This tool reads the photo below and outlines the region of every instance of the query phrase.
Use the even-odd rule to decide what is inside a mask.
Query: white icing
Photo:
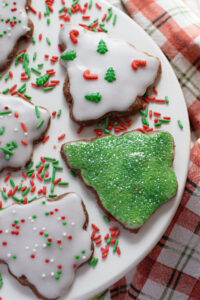
[[[82,250],[85,250],[84,255],[88,261],[92,253],[91,248],[91,242],[90,235],[83,228],[86,217],[81,202],[81,198],[73,192],[64,196],[61,200],[49,202],[42,204],[45,198],[41,198],[27,205],[15,205],[16,215],[12,216],[12,206],[0,212],[0,229],[2,232],[0,235],[0,258],[8,264],[11,271],[15,276],[19,277],[25,275],[29,281],[34,285],[42,296],[50,299],[58,297],[66,292],[74,278],[74,272],[76,268],[73,268],[74,263],[78,266],[86,261],[82,257]],[[32,226],[27,217],[36,215],[35,223],[37,226],[37,231],[33,232]],[[5,235],[5,228],[9,228],[9,231],[19,231],[18,235],[13,234]],[[63,220],[58,222],[57,215],[65,216],[66,225],[62,224]],[[40,234],[43,226],[47,227],[45,233],[49,233],[49,237]],[[57,281],[55,278],[59,269],[58,265],[62,265],[60,277]],[[43,248],[43,243],[46,243],[48,238],[52,239],[51,245]],[[18,220],[19,230],[12,226],[14,220]],[[54,214],[46,216],[45,212],[54,211]],[[67,231],[67,237],[62,237],[63,231]],[[36,242],[38,246],[36,251],[33,251]],[[33,259],[29,256],[32,254],[36,255]],[[80,255],[79,259],[75,259],[75,255]],[[1,244],[6,241],[7,247]],[[61,240],[61,244],[57,244],[57,240]],[[67,239],[70,234],[73,239]],[[46,259],[50,259],[48,263],[45,262]],[[60,209],[56,213],[55,209]],[[20,221],[24,219],[24,224]],[[62,245],[62,250],[58,248]],[[71,226],[72,221],[75,225]],[[14,254],[17,258],[13,259]]]
[[[25,7],[27,0],[1,0],[0,6],[0,34],[3,34],[3,37],[0,37],[0,47],[1,51],[0,60],[0,67],[4,65],[6,61],[8,56],[14,47],[17,41],[20,37],[25,35],[30,29],[28,27],[28,18],[27,14],[25,10]],[[9,19],[14,22],[15,21],[12,17],[16,17],[17,25],[16,23],[14,27],[11,26],[10,22],[6,23],[5,21]],[[10,10],[14,8],[18,8],[15,12]],[[16,1],[16,5],[12,4]],[[17,22],[21,19],[21,23]],[[8,6],[5,5],[5,3],[8,3]],[[8,33],[4,33],[5,30]],[[2,22],[1,20],[5,20]]]
[[[16,168],[23,167],[30,160],[33,149],[33,142],[39,139],[46,130],[48,126],[50,117],[49,113],[46,109],[39,107],[38,108],[40,114],[40,118],[37,118],[35,110],[35,106],[19,98],[12,96],[8,96],[0,95],[0,111],[5,111],[5,107],[6,107],[13,112],[9,115],[7,114],[1,115],[0,122],[0,131],[3,126],[5,127],[4,133],[0,137],[0,147],[7,147],[6,144],[15,141],[18,145],[18,147],[13,149],[13,154],[11,155],[9,160],[6,160],[4,152],[0,148],[0,171],[5,168],[9,167]],[[40,120],[44,120],[43,125],[37,130],[36,127]],[[24,131],[21,125],[21,121],[25,124],[27,129],[27,132]],[[24,140],[28,142],[28,145],[26,146],[20,141]],[[16,118],[15,116],[16,111],[20,117]],[[24,134],[28,132],[28,135]]]
[[[62,60],[62,63],[67,70],[70,82],[70,92],[74,100],[73,109],[73,115],[76,120],[82,121],[96,119],[111,111],[126,111],[135,101],[137,96],[142,96],[150,85],[154,83],[159,67],[159,61],[156,57],[149,56],[135,49],[133,46],[122,40],[117,40],[110,38],[108,34],[91,32],[79,26],[67,25],[61,28],[59,39],[61,44],[65,46],[65,51],[76,50],[77,57],[72,61]],[[102,95],[101,101],[97,103],[92,102],[85,99],[85,95],[89,93],[95,93],[98,92]],[[113,68],[116,76],[116,80],[110,83],[104,79],[106,72],[109,67]],[[146,60],[146,67],[138,67],[137,71],[133,70],[131,64],[134,59]],[[106,43],[108,50],[105,54],[100,54],[96,51],[100,40],[102,40]],[[83,78],[83,72],[89,69],[92,74],[98,74],[98,80],[87,80]],[[71,39],[69,33],[73,29],[78,30],[79,34],[77,37],[78,43],[74,44]]]

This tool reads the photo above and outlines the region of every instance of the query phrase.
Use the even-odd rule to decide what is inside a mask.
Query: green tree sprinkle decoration
[[[36,84],[40,86],[44,86],[42,85],[45,84],[48,80],[50,76],[49,74],[46,74],[37,78],[36,79]]]
[[[99,92],[95,93],[89,93],[85,95],[85,98],[90,101],[93,102],[98,103],[101,99],[102,96],[101,96]]]
[[[66,60],[74,60],[77,56],[75,51],[73,50],[69,50],[71,51],[68,51],[64,53],[61,55],[61,59]]]
[[[106,72],[106,74],[104,78],[106,80],[109,82],[112,82],[116,80],[115,72],[113,68],[111,67],[109,67]]]
[[[106,43],[102,40],[100,40],[97,48],[97,52],[101,53],[99,54],[104,54],[108,51]]]

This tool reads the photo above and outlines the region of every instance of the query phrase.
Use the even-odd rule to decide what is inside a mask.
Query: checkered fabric
[[[107,290],[94,298],[108,300],[112,299],[119,300],[135,299],[140,300],[200,300],[200,140],[195,142],[191,152],[190,165],[184,193],[179,207],[172,221],[164,235],[154,248],[142,262],[133,270]],[[121,0],[130,16],[152,37],[166,55],[174,70],[177,76],[185,96],[190,118],[191,125],[197,134],[200,134],[200,25],[200,0]],[[109,0],[111,3],[115,1],[117,4],[117,0]]]
[[[200,0],[122,0],[129,14],[152,38],[158,45],[167,57],[177,76],[185,97],[192,127],[200,135],[200,71]]]

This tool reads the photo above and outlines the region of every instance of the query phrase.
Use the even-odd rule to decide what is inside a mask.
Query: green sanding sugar
[[[96,190],[99,196],[101,203],[108,212],[127,227],[134,228],[141,226],[159,205],[167,201],[175,195],[177,190],[177,182],[175,174],[172,168],[172,162],[174,153],[173,148],[173,139],[169,132],[160,132],[156,134],[144,134],[138,131],[134,131],[117,137],[112,135],[103,137],[89,142],[83,141],[67,143],[63,149],[63,154],[71,168],[81,170],[81,174],[85,182]]]

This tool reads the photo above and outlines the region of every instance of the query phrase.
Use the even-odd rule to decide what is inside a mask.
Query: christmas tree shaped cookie
[[[63,50],[61,57],[61,62],[66,69],[67,74],[64,86],[64,95],[70,106],[70,116],[74,121],[83,126],[93,124],[109,115],[122,116],[128,115],[137,111],[142,106],[142,97],[148,88],[153,85],[161,70],[159,59],[137,50],[135,47],[122,40],[112,39],[108,34],[89,31],[80,26],[66,25],[61,28],[59,40]]]
[[[89,234],[85,231],[88,221],[88,217],[86,209],[80,197],[74,193],[70,193],[62,195],[53,201],[48,199],[42,198],[27,205],[15,205],[0,211],[0,263],[4,263],[8,265],[9,271],[21,284],[29,286],[38,297],[44,299],[56,299],[65,293],[73,281],[76,269],[90,259],[93,253],[93,248]]]
[[[158,206],[167,201],[175,195],[177,190],[177,182],[175,174],[172,168],[172,164],[174,153],[173,149],[174,147],[172,136],[166,132],[161,132],[153,134],[144,134],[137,131],[133,131],[117,137],[112,135],[107,136],[89,141],[80,141],[67,143],[62,146],[61,154],[68,166],[79,174],[83,180],[85,184],[93,189],[98,197],[98,202],[101,207],[115,218],[127,229],[134,230],[140,227],[158,207]]]
[[[0,7],[0,47],[1,51],[0,60],[0,72],[4,71],[11,63],[13,58],[17,52],[19,42],[23,38],[31,38],[33,31],[33,25],[28,17],[27,13],[27,9],[31,2],[31,0],[1,0]]]
[[[35,106],[31,103],[16,97],[0,95],[0,171],[7,168],[8,169],[17,170],[25,166],[31,159],[34,144],[42,140],[49,126],[50,122],[50,117],[49,112],[45,109],[41,107]]]

